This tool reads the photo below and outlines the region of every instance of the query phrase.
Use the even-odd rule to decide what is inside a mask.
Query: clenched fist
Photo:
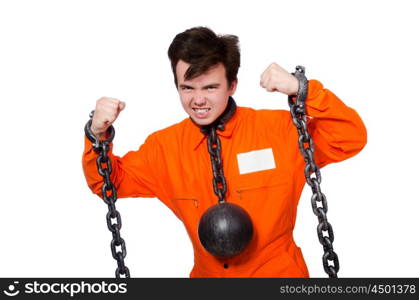
[[[272,92],[277,91],[289,95],[296,95],[298,91],[299,83],[297,78],[287,71],[275,63],[271,63],[266,70],[262,73],[260,83],[261,87],[265,88],[268,92]]]
[[[125,103],[115,98],[106,97],[102,97],[96,101],[96,106],[94,114],[92,121],[91,129],[94,135],[99,138],[105,134],[107,130],[114,122],[117,118],[119,114],[125,107]]]

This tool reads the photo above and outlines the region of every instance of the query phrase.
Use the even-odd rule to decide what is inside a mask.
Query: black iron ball
[[[242,208],[235,204],[226,202],[222,202],[211,207],[205,212],[201,218],[198,229],[199,238],[202,245],[208,252],[217,257],[224,258],[228,258],[236,255],[242,252],[251,240],[253,233],[253,227],[251,219],[248,213]]]

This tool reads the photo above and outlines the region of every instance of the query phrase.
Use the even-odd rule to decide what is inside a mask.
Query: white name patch
[[[265,170],[272,169],[276,168],[272,148],[265,149],[252,151],[245,153],[241,153],[237,154],[238,165],[240,174],[245,174]]]

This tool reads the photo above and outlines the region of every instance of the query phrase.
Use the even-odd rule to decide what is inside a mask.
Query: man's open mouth
[[[198,113],[205,113],[209,111],[211,109],[209,108],[193,108],[194,111]]]

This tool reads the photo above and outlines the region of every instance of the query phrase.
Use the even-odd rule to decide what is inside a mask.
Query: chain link
[[[216,128],[212,127],[208,136],[207,142],[208,148],[210,155],[213,174],[213,187],[214,191],[218,198],[219,203],[225,202],[225,194],[227,190],[227,186],[225,178],[223,173],[223,169],[221,155],[221,143],[219,138],[216,132]]]
[[[318,218],[319,223],[317,227],[317,232],[319,240],[324,250],[324,254],[322,258],[324,271],[328,274],[330,278],[337,278],[337,274],[339,270],[339,262],[337,254],[333,250],[334,233],[331,225],[328,221],[326,215],[328,208],[326,197],[322,192],[320,187],[321,179],[320,169],[315,162],[314,157],[314,143],[308,131],[305,101],[307,96],[308,86],[308,82],[305,76],[305,68],[297,65],[295,73],[291,73],[299,80],[299,87],[296,101],[293,100],[293,96],[289,96],[288,99],[292,120],[298,131],[298,141],[299,149],[304,158],[306,166],[304,172],[307,184],[311,187],[312,191],[311,203],[313,212]],[[326,231],[327,235],[324,234]]]
[[[92,143],[94,151],[99,154],[98,155],[96,162],[98,173],[103,177],[102,194],[103,201],[108,205],[108,212],[106,216],[107,226],[112,233],[111,250],[112,256],[117,262],[117,267],[115,273],[115,278],[121,278],[121,275],[125,275],[125,278],[130,278],[130,273],[128,268],[125,264],[124,259],[127,253],[124,239],[120,236],[120,230],[122,226],[121,215],[116,209],[115,204],[117,200],[117,191],[111,180],[110,175],[112,172],[112,166],[111,161],[108,155],[110,148],[109,144],[112,142],[115,132],[113,126],[110,126],[108,130],[109,138],[103,141],[98,139],[91,130],[91,127],[94,110],[89,115],[90,119],[86,124],[85,129],[85,133],[87,137]]]

